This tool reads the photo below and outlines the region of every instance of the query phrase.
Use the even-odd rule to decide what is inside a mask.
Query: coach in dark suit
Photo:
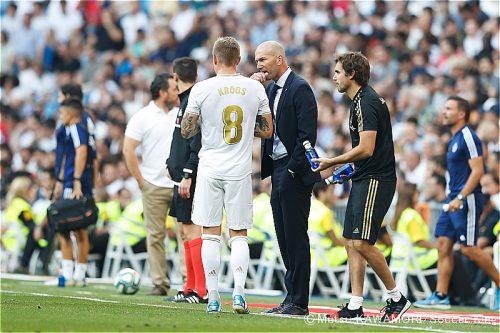
[[[281,254],[286,267],[285,282],[287,293],[286,298],[280,306],[268,311],[270,314],[308,315],[310,267],[310,247],[307,230],[313,184],[321,179],[320,175],[312,171],[306,158],[303,143],[306,139],[315,145],[317,133],[317,104],[311,88],[306,81],[291,71],[287,64],[283,46],[275,41],[267,41],[258,46],[255,53],[258,72],[251,77],[263,83],[272,80],[266,89],[275,124],[273,138],[262,140],[261,178],[272,177],[271,203],[275,227]]]

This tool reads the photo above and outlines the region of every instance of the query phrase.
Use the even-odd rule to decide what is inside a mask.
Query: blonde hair
[[[214,42],[213,52],[217,59],[220,63],[226,66],[233,66],[237,64],[240,56],[240,47],[238,43],[235,38],[231,37],[220,37]]]
[[[15,178],[12,182],[6,195],[7,205],[10,205],[12,202],[16,197],[20,197],[26,199],[30,188],[31,188],[32,184],[32,182],[30,178],[25,176],[20,176]]]

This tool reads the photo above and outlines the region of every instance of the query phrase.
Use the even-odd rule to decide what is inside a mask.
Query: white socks
[[[220,267],[220,248],[221,236],[207,234],[203,234],[202,237],[203,241],[202,246],[202,260],[206,279],[206,283],[209,294],[209,300],[211,296],[213,298],[216,292],[218,296],[218,274]]]
[[[397,287],[393,289],[388,291],[388,296],[393,300],[396,302],[398,302],[401,298],[401,293],[398,289]]]
[[[206,283],[209,294],[209,300],[214,299],[219,299],[218,288],[218,275],[220,267],[220,248],[221,236],[204,234],[202,236],[203,241],[202,246],[202,258],[204,270],[205,271]],[[229,241],[229,245],[231,249],[231,256],[230,261],[234,279],[234,286],[233,295],[240,295],[244,297],[244,290],[249,264],[249,250],[247,238],[246,236],[234,236]]]
[[[73,260],[62,259],[62,273],[66,281],[69,281],[73,279]]]
[[[85,279],[87,269],[88,265],[87,263],[77,263],[75,269],[74,268],[74,264],[73,260],[62,259],[62,273],[66,281],[69,281],[73,279],[76,281],[81,281]]]
[[[363,297],[353,296],[351,296],[348,305],[348,309],[351,310],[355,310],[359,309],[362,305],[363,301]]]
[[[74,280],[77,281],[83,281],[85,278],[86,273],[88,264],[86,263],[77,263],[76,266],[74,276]]]
[[[236,295],[240,295],[244,297],[244,288],[247,276],[248,269],[249,263],[249,250],[247,238],[246,236],[234,236],[229,241],[229,245],[231,249],[231,256],[230,261],[234,279],[234,284],[233,297]]]

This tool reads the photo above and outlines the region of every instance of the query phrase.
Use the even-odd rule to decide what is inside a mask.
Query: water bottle
[[[340,167],[335,170],[332,175],[326,179],[325,178],[325,183],[329,185],[329,184],[338,183],[340,184],[352,177],[354,170],[351,164],[347,163]]]
[[[62,288],[65,287],[65,278],[62,272],[62,270],[59,270],[58,281],[58,287]]]
[[[313,162],[310,160],[315,159],[316,159],[319,157],[316,151],[309,141],[307,140],[306,139],[303,143],[305,150],[306,157],[312,168],[314,169],[318,168],[320,164],[317,162]]]
[[[449,210],[449,204],[447,203],[448,204],[443,204],[442,208],[444,212],[448,212]],[[463,205],[461,205],[459,209],[463,209]]]

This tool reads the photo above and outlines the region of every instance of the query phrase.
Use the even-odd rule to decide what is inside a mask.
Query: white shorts
[[[224,207],[226,214],[226,227],[233,230],[238,230],[249,229],[253,226],[252,193],[252,183],[250,174],[241,180],[224,180],[214,179],[198,173],[193,203],[193,208],[192,221],[196,224],[205,227],[216,227],[221,225]]]

